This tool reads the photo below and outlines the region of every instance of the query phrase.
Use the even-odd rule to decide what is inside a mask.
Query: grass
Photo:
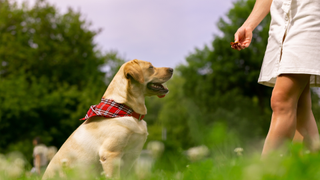
[[[305,149],[301,144],[290,144],[286,153],[282,155],[276,152],[265,159],[261,160],[259,153],[247,153],[244,149],[243,154],[235,151],[233,155],[226,155],[222,153],[216,153],[213,149],[208,157],[192,161],[186,156],[178,152],[165,152],[156,160],[149,163],[145,163],[140,166],[135,166],[131,175],[123,179],[134,180],[138,179],[159,180],[219,180],[287,180],[320,179],[320,153],[311,153]],[[4,180],[9,179],[19,179],[23,180],[36,179],[40,179],[40,177],[29,173],[30,165],[25,164],[23,157],[18,153],[12,153],[5,156],[3,155],[0,156],[0,179]],[[80,174],[76,171],[71,170],[67,171],[68,179],[106,179],[103,177],[91,177],[87,175]]]

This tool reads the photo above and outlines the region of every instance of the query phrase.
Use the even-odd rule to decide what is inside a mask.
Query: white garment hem
[[[297,72],[297,70],[291,71],[287,69],[285,70],[280,71],[274,76],[270,77],[261,77],[258,79],[258,83],[264,85],[271,87],[275,87],[274,86],[276,82],[276,79],[279,75],[284,74],[307,74],[311,75],[310,80],[310,87],[320,87],[320,71],[314,70],[298,70],[300,72]]]

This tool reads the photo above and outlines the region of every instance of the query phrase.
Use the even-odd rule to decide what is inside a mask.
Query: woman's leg
[[[297,126],[296,128],[303,137],[303,140],[305,144],[309,149],[313,151],[319,149],[319,134],[316,122],[311,108],[312,106],[310,89],[310,85],[308,84],[302,93],[298,102],[297,113]]]
[[[308,83],[311,75],[295,74],[284,74],[277,77],[277,80],[271,96],[271,107],[273,111],[271,122],[268,134],[266,138],[262,153],[262,155],[266,155],[271,151],[275,150],[279,148],[283,145],[285,141],[290,140],[294,137],[295,132],[297,125],[297,109],[299,100],[301,95]]]
[[[298,130],[296,130],[293,138],[293,142],[300,143],[302,143],[304,139],[304,138]]]

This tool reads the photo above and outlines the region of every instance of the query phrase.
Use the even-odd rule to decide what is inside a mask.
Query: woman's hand
[[[235,41],[232,46],[233,49],[241,50],[246,48],[250,45],[252,38],[252,32],[259,24],[269,12],[273,0],[256,0],[254,7],[251,13],[247,19],[243,24],[237,31],[234,36]]]
[[[235,43],[237,43],[237,45],[232,47],[233,48],[239,50],[245,49],[246,48],[250,45],[252,38],[252,31],[253,31],[252,29],[248,27],[242,27],[244,26],[240,27],[237,31],[234,36]]]

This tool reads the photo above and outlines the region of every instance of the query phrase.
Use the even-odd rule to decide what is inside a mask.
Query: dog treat
[[[234,49],[239,50],[240,46],[238,42],[231,42],[230,44],[232,49]]]

